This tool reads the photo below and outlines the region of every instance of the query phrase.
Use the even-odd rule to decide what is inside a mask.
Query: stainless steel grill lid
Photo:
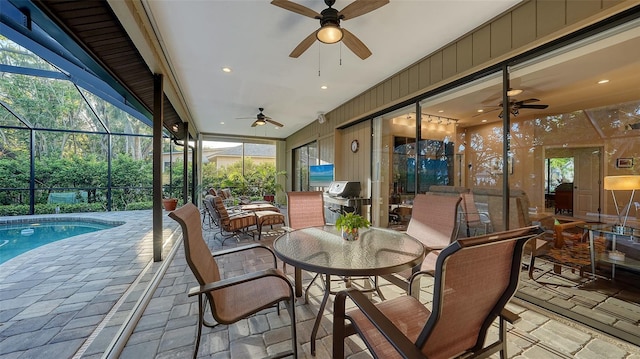
[[[328,191],[329,196],[349,198],[352,197],[360,197],[361,186],[360,182],[350,181],[333,181],[330,185]]]

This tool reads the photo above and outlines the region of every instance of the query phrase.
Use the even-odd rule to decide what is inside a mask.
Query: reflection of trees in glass
[[[473,185],[478,186],[496,185],[497,181],[496,174],[502,171],[502,127],[493,127],[485,137],[480,133],[471,133],[469,146],[473,165],[470,171],[470,177],[473,181]]]

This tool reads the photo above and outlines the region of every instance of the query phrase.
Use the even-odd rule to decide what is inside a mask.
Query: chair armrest
[[[239,284],[257,280],[265,277],[272,276],[280,278],[287,283],[291,291],[293,297],[293,289],[291,283],[276,270],[270,268],[267,269],[233,277],[234,278],[223,279],[219,281],[205,284],[198,287],[194,287],[189,290],[188,297],[192,296],[233,286]]]
[[[463,219],[469,214],[475,214],[479,216],[481,220],[481,222],[483,217],[488,220],[490,221],[490,218],[489,213],[485,212],[461,212],[462,217],[463,215]]]
[[[503,308],[500,314],[500,317],[511,324],[514,324],[521,320],[521,317],[515,313],[512,312],[505,308]]]
[[[447,247],[450,244],[436,245],[432,246],[428,246],[423,243],[423,245],[425,249],[425,256],[431,252],[432,251],[437,250],[441,250]]]
[[[417,271],[412,273],[411,277],[409,278],[408,293],[410,295],[412,295],[413,284],[414,278],[415,280],[418,276],[427,275],[428,275],[432,277],[434,276],[434,271],[432,270],[420,270],[422,271]]]
[[[239,209],[236,210],[232,210],[232,212],[227,212],[228,216],[227,218],[231,219],[235,217],[242,216],[253,213]]]
[[[353,289],[348,289],[337,293],[335,301],[345,301],[348,296],[354,303],[386,339],[390,342],[403,358],[424,358],[424,354],[416,347],[414,343],[405,336],[375,305],[360,291]]]
[[[274,262],[274,268],[277,268],[277,263],[275,254],[272,249],[262,244],[255,243],[239,247],[223,250],[212,252],[212,257],[219,257],[230,254],[249,250],[260,249],[266,250],[272,255]]]

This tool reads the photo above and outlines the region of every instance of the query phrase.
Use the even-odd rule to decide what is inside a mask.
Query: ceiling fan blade
[[[515,102],[521,104],[536,102],[538,102],[541,100],[534,98],[530,98],[525,100],[519,101]]]
[[[478,113],[472,116],[472,117],[476,117],[484,115],[488,113],[496,111],[500,109],[501,108],[496,108],[486,111],[484,111],[480,113]]]
[[[299,14],[305,16],[312,18],[320,18],[321,16],[319,13],[309,8],[299,4],[286,0],[272,0],[271,4],[282,8]]]
[[[524,109],[544,109],[548,108],[549,105],[541,105],[543,104],[537,105],[531,105],[524,104],[519,106],[519,108]]]
[[[365,44],[354,35],[346,29],[342,28],[343,33],[343,37],[342,41],[347,47],[359,57],[363,60],[367,58],[372,54]]]
[[[389,3],[389,0],[355,0],[340,11],[338,14],[344,20],[348,20],[367,13],[377,9]]]
[[[265,121],[272,124],[277,127],[284,127],[284,125],[276,121],[269,118],[266,118]]]
[[[316,34],[318,30],[316,30],[299,43],[297,47],[293,50],[289,56],[293,58],[297,58],[303,53],[317,40],[316,35]]]

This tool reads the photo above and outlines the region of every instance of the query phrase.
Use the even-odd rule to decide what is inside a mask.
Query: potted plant
[[[272,203],[274,203],[277,192],[282,191],[284,186],[277,182],[277,176],[286,176],[287,171],[276,171],[278,172],[268,174],[266,178],[262,182],[262,187],[261,185],[263,199]]]
[[[162,201],[164,209],[167,211],[172,211],[176,209],[177,205],[177,198],[170,197],[170,196],[164,192]]]
[[[356,241],[359,237],[359,228],[369,228],[371,224],[369,221],[360,215],[353,212],[347,212],[340,215],[336,221],[336,227],[340,229],[342,234],[342,238],[348,241]]]

